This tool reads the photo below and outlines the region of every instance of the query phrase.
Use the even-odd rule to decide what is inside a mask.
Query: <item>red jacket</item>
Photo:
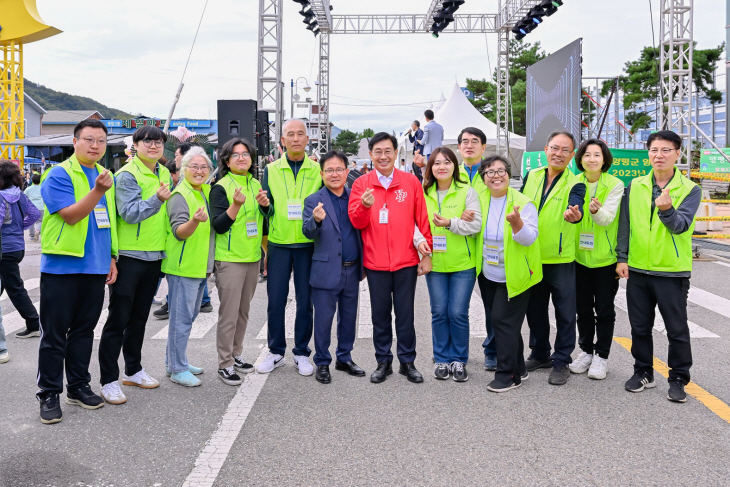
[[[413,244],[413,235],[416,224],[427,241],[430,248],[433,244],[427,209],[422,186],[414,175],[394,169],[393,179],[387,190],[379,182],[377,172],[374,170],[356,180],[351,191],[348,212],[353,226],[361,231],[362,238],[364,267],[372,270],[392,272],[405,267],[417,265],[419,261],[418,253]],[[362,194],[370,187],[376,202],[369,208],[364,207],[361,200]],[[380,211],[385,203],[388,210],[388,224],[379,224]]]

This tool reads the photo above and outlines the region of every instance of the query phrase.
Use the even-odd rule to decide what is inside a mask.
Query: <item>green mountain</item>
[[[122,119],[133,118],[133,115],[117,109],[111,108],[101,103],[89,98],[60,92],[35,83],[27,79],[24,79],[24,88],[26,93],[37,102],[46,110],[97,110],[107,119]]]

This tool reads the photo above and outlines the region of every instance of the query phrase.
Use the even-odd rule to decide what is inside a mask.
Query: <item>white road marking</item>
[[[285,338],[294,338],[294,327],[296,315],[296,307],[295,292],[293,280],[290,280],[289,287],[289,293],[286,307],[285,308]],[[268,321],[265,321],[264,324],[256,337],[257,340],[266,340],[268,335]]]
[[[18,311],[14,311],[2,317],[2,324],[6,334],[6,336],[10,336],[10,334],[21,329],[25,328],[26,324],[24,319],[23,319]],[[40,302],[36,300],[33,304],[38,312],[39,310]]]
[[[730,267],[730,263],[718,261],[714,261],[715,264],[721,265],[726,267]]]
[[[690,333],[690,337],[695,338],[719,338],[719,336],[705,329],[693,322],[689,321],[688,322]],[[615,301],[615,306],[628,313],[626,295],[626,289],[620,286]],[[654,330],[666,335],[665,325],[660,313],[659,313],[657,309],[655,319]]]
[[[721,297],[714,294],[695,287],[691,286],[689,292],[688,300],[693,303],[723,316],[730,318],[730,300]]]
[[[479,291],[476,285],[471,297],[469,311],[470,337],[481,338],[486,338],[487,334],[486,329],[486,320],[484,307],[480,292]]]
[[[213,311],[209,313],[199,313],[194,322],[193,323],[189,338],[192,339],[199,339],[204,337],[212,327],[216,325],[218,320],[218,313],[220,305],[217,288],[211,290],[209,288],[209,294],[213,307]],[[169,323],[151,338],[153,339],[164,340],[167,339],[169,328]]]
[[[358,316],[357,337],[358,339],[367,338],[373,338],[372,310],[367,280],[363,280],[360,284]],[[395,318],[395,312],[393,307],[391,311],[392,323],[392,332],[394,339],[396,339]],[[417,302],[415,306],[419,306]]]
[[[254,373],[246,374],[243,383],[229,404],[216,430],[208,441],[196,460],[194,467],[183,483],[183,487],[212,487],[227,457],[262,389],[269,375]],[[261,362],[268,352],[268,348],[264,347],[256,361],[255,367]]]

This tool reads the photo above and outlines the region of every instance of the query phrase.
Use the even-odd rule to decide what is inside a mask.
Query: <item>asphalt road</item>
[[[696,262],[691,285],[699,290],[689,306],[689,319],[698,326],[693,343],[693,381],[706,392],[705,404],[692,397],[684,405],[666,401],[667,381],[657,373],[657,388],[637,394],[627,393],[622,386],[632,373],[631,353],[614,341],[606,380],[596,381],[574,374],[563,388],[547,384],[548,369],[533,372],[522,387],[502,395],[485,390],[493,375],[481,367],[483,322],[473,316],[468,383],[432,379],[430,316],[425,279],[418,279],[416,325],[418,340],[416,364],[427,379],[421,385],[412,384],[396,373],[379,386],[332,369],[333,382],[325,386],[297,373],[289,350],[286,365],[267,376],[250,375],[241,388],[228,386],[216,378],[215,325],[210,326],[211,315],[201,315],[200,338],[190,339],[188,354],[192,363],[206,368],[201,388],[186,389],[172,383],[164,376],[164,321],[149,319],[143,356],[145,369],[162,383],[155,391],[124,387],[128,403],[89,411],[62,403],[65,418],[58,425],[41,425],[34,397],[38,339],[7,338],[11,361],[0,366],[0,486],[90,486],[385,485],[726,485],[730,476],[730,373],[727,358],[730,353],[730,263]],[[266,285],[258,285],[243,354],[251,362],[265,353],[265,339],[258,339],[266,320]],[[352,357],[369,373],[375,368],[372,341],[361,329]],[[26,281],[39,277],[40,246],[31,243],[21,271]],[[618,307],[615,336],[631,337],[626,313]],[[667,362],[667,338],[657,330],[655,334],[655,357]],[[5,295],[0,303],[6,326],[19,321]],[[93,389],[100,391],[96,339],[91,368]],[[39,299],[39,288],[28,291],[34,302]]]

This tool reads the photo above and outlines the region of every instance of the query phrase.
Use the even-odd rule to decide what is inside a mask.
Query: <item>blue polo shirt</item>
[[[101,229],[97,228],[96,221],[92,213],[88,219],[88,229],[84,247],[84,257],[52,254],[42,254],[40,269],[41,273],[60,274],[108,274],[110,270],[111,258],[111,229],[107,228]],[[70,177],[66,171],[55,166],[41,184],[41,194],[47,210],[52,214],[76,203],[73,184]],[[80,165],[88,180],[90,189],[94,187],[95,181],[99,174],[96,167],[92,168]],[[106,206],[106,195],[100,200],[99,204]],[[112,219],[116,215],[110,215]]]
[[[350,262],[358,259],[358,245],[356,233],[349,218],[348,210],[349,198],[349,192],[344,188],[342,195],[338,196],[328,189],[327,190],[334,207],[342,238],[342,262]]]

